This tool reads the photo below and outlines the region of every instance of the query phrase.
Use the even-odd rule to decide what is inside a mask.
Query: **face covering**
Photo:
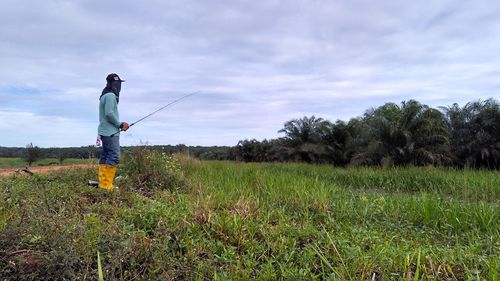
[[[107,84],[105,88],[102,91],[101,97],[105,94],[111,92],[115,94],[117,101],[118,104],[119,100],[119,96],[121,89],[121,81],[110,81],[112,82],[107,82]]]

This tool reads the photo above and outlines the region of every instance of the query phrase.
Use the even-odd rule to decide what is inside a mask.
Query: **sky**
[[[233,145],[244,139],[269,139],[283,136],[278,132],[286,121],[312,115],[332,121],[345,120],[362,115],[368,109],[389,102],[399,103],[411,99],[435,107],[500,97],[500,1],[496,0],[424,0],[420,1],[326,0],[249,1],[237,0],[130,1],[64,0],[0,0],[0,146],[23,147],[30,143],[42,147],[69,147],[95,145],[98,121],[98,100],[108,73],[117,73],[124,81],[119,106],[121,120],[130,123],[184,95],[195,91],[199,93],[133,126],[119,137],[122,145],[140,144]]]

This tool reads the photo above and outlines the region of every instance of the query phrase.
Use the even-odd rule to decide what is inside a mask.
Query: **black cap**
[[[117,81],[125,82],[125,80],[121,80],[119,76],[117,74],[113,73],[109,74],[106,78],[107,83],[108,82]]]

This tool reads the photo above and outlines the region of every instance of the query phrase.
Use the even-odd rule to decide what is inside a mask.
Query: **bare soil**
[[[45,173],[53,171],[69,169],[78,168],[89,168],[95,165],[93,164],[71,164],[69,165],[63,165],[45,166],[29,167],[28,170],[36,174],[39,173]],[[23,174],[27,174],[20,169],[18,168],[3,168],[5,169],[0,169],[0,177],[4,177],[13,175],[17,173]]]

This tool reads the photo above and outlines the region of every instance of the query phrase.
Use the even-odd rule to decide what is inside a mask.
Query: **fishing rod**
[[[149,114],[130,124],[129,123],[129,128],[143,120],[151,116],[164,109],[181,101],[182,100],[199,93],[199,91],[196,91],[183,96],[173,101],[168,104]],[[112,137],[121,132],[122,130],[120,129],[115,133],[110,136]]]

